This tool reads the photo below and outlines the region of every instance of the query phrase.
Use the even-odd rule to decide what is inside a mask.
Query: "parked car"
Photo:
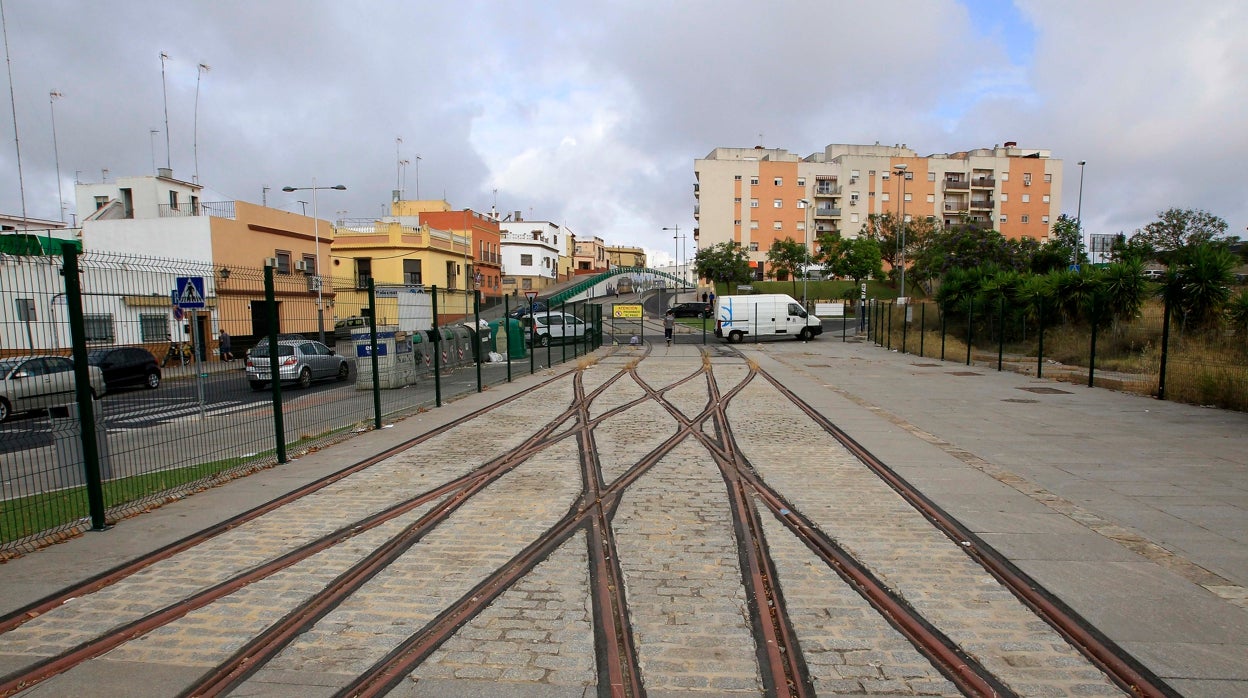
[[[277,355],[279,359],[279,375],[282,382],[295,382],[302,388],[307,388],[314,379],[333,378],[342,382],[348,378],[350,370],[347,360],[319,341],[302,340],[282,340],[277,343]],[[271,382],[270,345],[266,342],[253,347],[245,366],[247,379],[254,390],[262,390]]]
[[[68,404],[76,402],[76,386],[73,361],[67,357],[38,355],[0,359],[0,422],[7,421],[13,414]],[[100,367],[88,365],[88,371],[92,397],[98,399],[107,392]]]
[[[526,300],[520,301],[518,306],[511,310],[507,316],[518,319],[527,316],[530,312],[530,306]],[[535,314],[549,311],[547,304],[543,301],[535,300],[532,305],[532,310]]]
[[[160,386],[162,374],[155,356],[149,351],[140,347],[113,347],[115,348],[95,349],[88,352],[88,364],[94,366],[98,366],[102,373],[106,388],[110,393],[122,387],[145,387],[152,390]]]
[[[676,318],[694,317],[699,318],[709,318],[713,313],[712,307],[709,303],[695,302],[673,304],[670,310]]]
[[[554,340],[565,341],[569,339],[582,339],[589,331],[589,325],[583,320],[570,314],[556,312],[536,313],[525,322],[525,340],[532,346],[546,346]]]
[[[305,340],[304,335],[293,333],[278,333],[277,338],[279,342],[286,340],[299,341]],[[267,346],[268,340],[267,335],[262,335],[256,343],[256,346],[263,345]],[[253,349],[248,349],[245,354],[246,359],[250,357]]]

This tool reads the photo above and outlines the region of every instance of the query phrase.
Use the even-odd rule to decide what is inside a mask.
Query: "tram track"
[[[634,485],[685,443],[693,443],[707,455],[721,479],[737,555],[737,572],[748,603],[747,619],[764,696],[816,696],[816,687],[764,528],[770,516],[867,603],[965,696],[1012,696],[1020,694],[958,644],[762,477],[739,445],[727,408],[743,391],[763,380],[853,455],[1128,693],[1144,696],[1172,696],[1176,694],[1141,667],[953,519],[934,505],[843,431],[735,349],[729,352],[747,365],[744,379],[721,393],[709,350],[703,349],[700,368],[651,386],[638,370],[656,346],[647,341],[640,355],[615,352],[629,361],[588,391],[582,369],[565,370],[497,403],[436,428],[201,532],[71,587],[0,618],[0,636],[70,600],[90,595],[146,568],[400,454],[545,387],[572,378],[569,402],[516,446],[469,470],[246,570],[53,656],[0,678],[0,696],[13,695],[96,658],[117,647],[402,516],[429,509],[337,575],[331,583],[300,602],[182,690],[179,696],[220,696],[238,689],[291,645],[405,556],[412,555],[429,534],[448,526],[466,504],[491,497],[501,479],[555,445],[573,438],[581,489],[551,524],[452,598],[422,625],[349,679],[336,696],[381,696],[397,688],[442,646],[569,541],[584,534],[599,697],[645,697],[648,688],[616,532],[621,501]],[[657,403],[676,423],[610,482],[604,476],[595,429],[647,403]],[[694,381],[705,381],[705,405],[684,410],[668,397],[677,390],[700,392]],[[620,393],[595,416],[592,405],[627,377],[640,388],[639,398]]]

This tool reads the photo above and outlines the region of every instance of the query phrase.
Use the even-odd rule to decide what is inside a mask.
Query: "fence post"
[[[367,282],[367,293],[369,308],[370,349],[374,412],[374,429],[379,431],[382,427],[381,399],[380,397],[378,348],[377,344],[375,280],[370,276]],[[397,353],[394,358],[397,363]]]
[[[1159,376],[1158,399],[1165,400],[1165,393],[1166,373],[1168,357],[1168,345],[1169,341],[1171,308],[1170,301],[1170,294],[1165,294],[1163,301],[1163,320],[1161,354]]]
[[[86,346],[85,325],[77,248],[73,243],[62,243],[63,271],[65,281],[66,301],[71,337],[75,382],[76,399],[79,409],[80,440],[82,445],[87,494],[92,530],[102,531],[108,528],[105,517],[106,505],[104,498],[99,453],[97,446],[96,423]]]
[[[925,345],[925,327],[926,301],[921,306],[920,340],[920,346],[919,357],[925,357],[925,353],[924,349]]]
[[[1043,352],[1044,326],[1044,300],[1041,296],[1038,305],[1039,325],[1038,336],[1037,379],[1042,378]]]
[[[567,359],[566,352],[568,342],[566,320],[566,298],[561,304],[561,310],[560,311],[564,316],[565,323],[563,325],[563,336],[561,339],[561,345],[562,363],[566,363]]]
[[[483,343],[482,336],[482,331],[480,325],[480,290],[474,290],[473,308],[474,312],[474,326],[475,330],[472,336],[475,337],[476,372],[477,392],[482,392],[482,375],[481,371]]]
[[[277,342],[278,328],[278,318],[273,267],[265,265],[264,270],[265,303],[268,327],[269,365],[272,388],[272,397],[276,452],[278,463],[288,463],[284,430],[284,421],[280,375],[279,351]]]
[[[509,296],[504,292],[503,299],[504,312],[501,321],[507,340],[504,345],[504,352],[506,357],[507,367],[507,382],[512,383],[512,372],[510,350],[510,344],[512,340],[510,326]]]
[[[1088,384],[1089,388],[1094,387],[1094,373],[1097,332],[1100,316],[1099,302],[1094,299],[1093,304],[1092,323],[1090,343],[1090,348]]]
[[[440,348],[443,339],[438,320],[438,304],[437,285],[432,285],[432,312],[433,318],[432,322],[431,337],[433,341],[433,349],[435,388],[435,406],[440,407],[442,404],[440,382],[441,355]]]
[[[910,305],[908,301],[906,303],[901,305],[902,314],[901,321],[903,334],[902,335],[901,353],[907,353],[908,316]]]
[[[886,342],[885,348],[891,350],[891,334],[892,330],[893,308],[894,303],[890,302],[887,309],[888,317],[887,323]]]
[[[1003,365],[1004,328],[1005,310],[1005,297],[1003,293],[1000,299],[999,323],[999,332],[998,371],[1002,371]]]
[[[973,309],[974,301],[973,297],[968,297],[967,338],[966,366],[971,366],[973,334]]]
[[[946,360],[946,348],[947,326],[947,313],[943,306],[940,310],[941,322],[941,343],[940,360],[942,361]]]

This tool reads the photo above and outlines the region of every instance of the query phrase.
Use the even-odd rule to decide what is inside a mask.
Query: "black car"
[[[710,318],[713,312],[709,303],[693,302],[675,304],[670,310],[676,318],[690,317],[703,318]]]
[[[91,350],[88,354],[88,364],[100,367],[108,393],[123,387],[145,387],[153,390],[161,384],[161,370],[155,356],[147,350],[139,347],[115,347],[111,348]]]

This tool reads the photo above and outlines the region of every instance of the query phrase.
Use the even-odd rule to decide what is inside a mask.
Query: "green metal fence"
[[[902,305],[877,299],[870,302],[868,340],[884,348],[921,357],[1028,374],[1047,379],[1120,390],[1196,404],[1248,411],[1248,339],[1244,332],[1225,329],[1199,330],[1184,328],[1180,318],[1171,317],[1167,328],[1165,308],[1160,301],[1150,301],[1132,321],[1106,322],[1095,327],[1061,322],[1054,309],[1042,313],[1000,302],[966,301],[944,309],[932,301]]]
[[[221,481],[278,463],[391,420],[589,353],[601,342],[601,315],[593,304],[569,303],[556,309],[583,320],[578,335],[531,350],[525,335],[526,321],[511,317],[506,298],[486,309],[475,292],[376,284],[370,279],[317,276],[298,268],[251,268],[80,251],[71,245],[60,255],[0,255],[0,359],[6,391],[0,428],[0,559],[91,528],[104,528],[128,515]],[[75,389],[102,381],[99,399],[76,396]],[[275,339],[279,356],[277,382],[267,359]]]

